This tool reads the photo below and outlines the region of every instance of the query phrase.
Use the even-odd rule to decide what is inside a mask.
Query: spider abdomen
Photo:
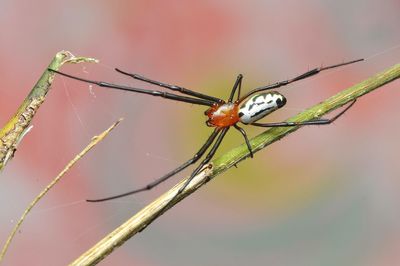
[[[240,103],[238,113],[239,121],[245,124],[250,124],[264,117],[270,113],[280,108],[286,104],[286,98],[281,94],[277,92],[274,91],[270,92],[257,94]]]
[[[222,128],[231,126],[235,124],[239,121],[238,110],[238,104],[234,103],[224,103],[222,104],[216,104],[209,108],[205,113],[208,117],[207,125],[213,127],[220,127]]]

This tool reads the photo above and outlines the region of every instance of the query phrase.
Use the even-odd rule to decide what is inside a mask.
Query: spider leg
[[[158,81],[156,81],[140,75],[123,71],[117,68],[115,68],[116,71],[124,75],[126,75],[138,80],[162,87],[185,94],[197,97],[202,99],[209,100],[215,102],[223,102],[223,100],[212,96],[207,95],[187,89],[176,85],[172,85]]]
[[[308,121],[300,122],[286,122],[266,123],[253,123],[249,125],[251,125],[259,127],[288,127],[293,126],[314,125],[323,125],[330,124],[345,113],[345,112],[353,106],[356,101],[357,100],[353,100],[348,106],[332,118],[328,119],[317,119]]]
[[[223,139],[229,128],[230,127],[226,127],[221,130],[221,133],[215,143],[206,157],[200,164],[192,173],[188,179],[187,179],[183,185],[173,197],[158,211],[157,215],[153,219],[153,220],[160,216],[161,215],[166,211],[170,204],[172,202],[184,191],[193,179],[203,168],[212,158],[217,150]]]
[[[205,158],[199,165],[192,173],[181,188],[178,191],[176,195],[172,198],[171,197],[171,201],[175,199],[179,194],[181,194],[193,179],[202,169],[213,157],[215,154],[225,135],[229,129],[229,127],[228,127],[221,129],[221,132],[213,146]]]
[[[244,129],[240,127],[236,124],[233,126],[242,134],[244,138],[250,154],[251,159],[252,158],[254,157],[251,146],[246,133]]]
[[[329,66],[325,67],[321,67],[315,68],[300,75],[291,79],[286,80],[278,82],[268,85],[256,88],[252,90],[240,99],[239,101],[243,100],[249,96],[255,93],[262,91],[278,88],[282,86],[285,86],[291,83],[310,77],[315,75],[321,72],[322,71],[351,64],[365,60],[363,59],[357,59],[359,60],[355,60],[347,62]]]
[[[68,74],[57,71],[52,69],[47,69],[50,71],[73,79],[92,84],[102,87],[116,89],[120,90],[129,91],[156,96],[168,99],[178,101],[200,105],[211,106],[216,102],[212,101],[198,98],[187,97],[166,92],[154,90],[149,90],[138,88],[123,85],[119,85],[106,82],[98,81],[91,80],[73,76]]]
[[[119,198],[134,194],[140,192],[152,189],[154,187],[165,181],[174,175],[178,173],[186,168],[190,165],[193,164],[199,160],[201,156],[202,156],[212,143],[216,137],[221,131],[219,129],[215,129],[214,131],[209,137],[205,143],[200,149],[193,157],[177,168],[141,188],[134,190],[121,194],[109,197],[99,199],[87,200],[89,202],[98,202],[110,200]]]
[[[209,152],[206,157],[192,173],[190,176],[183,185],[178,191],[161,209],[158,213],[158,216],[162,214],[168,207],[173,200],[174,200],[183,192],[193,179],[203,168],[212,158],[217,150],[223,139],[229,128],[230,127],[226,127],[221,130],[221,133],[217,139],[215,143]]]
[[[232,102],[234,97],[234,95],[236,91],[237,88],[238,90],[238,95],[237,99],[239,99],[240,98],[241,86],[242,81],[243,77],[242,73],[241,75],[240,73],[237,77],[237,79],[231,91],[231,92],[228,102]]]

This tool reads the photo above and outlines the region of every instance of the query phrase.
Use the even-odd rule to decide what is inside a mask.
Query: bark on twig
[[[49,68],[57,70],[65,63],[98,62],[96,59],[84,57],[76,57],[67,51],[62,51],[57,53],[36,84],[13,116],[0,131],[0,171],[4,168],[8,161],[13,157],[18,145],[22,139],[31,128],[30,123],[41,105],[44,101],[47,94],[54,79],[54,73],[47,70]]]

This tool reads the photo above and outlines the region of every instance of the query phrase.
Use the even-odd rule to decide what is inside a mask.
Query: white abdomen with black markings
[[[286,104],[286,98],[281,94],[277,92],[273,91],[273,92],[262,93],[251,96],[250,98],[242,102],[239,106],[239,111],[238,113],[239,117],[239,121],[245,124],[250,124],[257,121],[272,112],[280,108]]]

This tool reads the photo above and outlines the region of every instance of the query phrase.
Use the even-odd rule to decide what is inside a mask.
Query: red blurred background
[[[0,103],[0,124],[5,124],[40,76],[56,52],[67,49],[76,55],[96,57],[101,63],[64,66],[63,71],[88,78],[151,88],[113,72],[114,67],[224,98],[228,95],[238,73],[244,74],[243,90],[289,78],[315,67],[365,57],[365,62],[331,71],[281,89],[288,99],[287,107],[264,120],[280,121],[400,61],[400,4],[398,0],[376,1],[148,1],[73,1],[1,1],[0,6],[0,71],[2,79]],[[395,265],[400,263],[400,192],[400,168],[397,162],[400,128],[398,121],[398,90],[400,85],[397,81],[364,97],[334,125],[304,128],[259,153],[219,177],[167,213],[104,260],[101,265]],[[6,256],[5,265],[66,265],[112,230],[191,171],[190,170],[148,193],[100,204],[88,204],[83,199],[113,195],[145,184],[174,168],[192,156],[212,131],[205,126],[204,108],[141,95],[102,89],[59,77],[34,120],[34,128],[24,139],[15,156],[0,176],[0,239],[2,244],[27,205],[90,140],[120,117],[126,118],[122,124],[75,167],[40,203],[27,218]],[[231,130],[217,155],[244,142],[242,136]],[[248,134],[254,136],[263,130],[246,127]]]

